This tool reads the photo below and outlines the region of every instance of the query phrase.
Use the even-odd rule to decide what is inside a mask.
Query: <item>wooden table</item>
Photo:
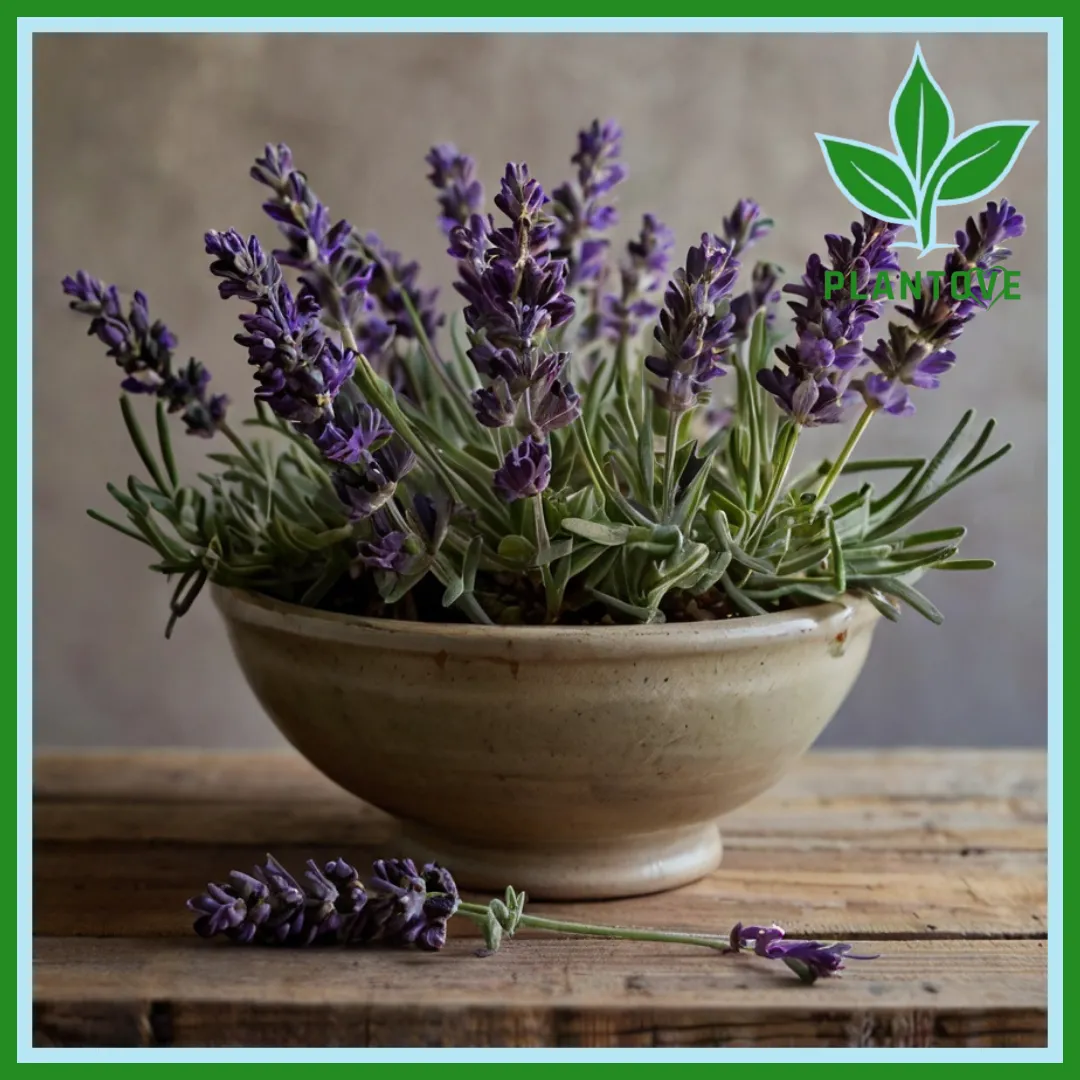
[[[243,949],[194,936],[184,899],[270,850],[291,867],[341,854],[363,867],[375,855],[398,854],[392,821],[341,792],[293,754],[149,752],[39,755],[35,764],[34,958],[34,1038],[36,1046],[1038,1046],[1046,1044],[1045,756],[1031,752],[922,751],[812,754],[776,789],[725,820],[725,864],[709,879],[669,894],[608,903],[530,905],[530,911],[592,921],[726,933],[734,922],[780,922],[791,935],[851,941],[883,957],[811,986],[802,986],[784,966],[750,956],[729,957],[691,946],[519,935],[494,956],[479,958],[473,925],[457,918],[444,951]]]

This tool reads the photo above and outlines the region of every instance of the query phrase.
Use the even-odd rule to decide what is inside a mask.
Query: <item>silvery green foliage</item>
[[[795,345],[775,315],[774,268],[760,263],[745,291],[733,296],[741,253],[772,226],[747,199],[725,223],[725,238],[705,236],[670,279],[659,316],[649,297],[668,280],[663,227],[650,215],[621,263],[609,258],[613,207],[599,202],[624,175],[611,166],[619,129],[595,126],[581,135],[578,183],[556,188],[556,210],[523,166],[509,166],[497,205],[511,221],[501,230],[475,213],[478,184],[451,147],[432,152],[433,177],[447,178],[440,205],[469,305],[439,339],[433,294],[416,286],[417,268],[342,221],[330,229],[325,208],[303,180],[290,182],[291,156],[282,147],[259,162],[276,192],[268,208],[291,244],[272,258],[237,234],[208,234],[222,295],[254,301],[241,336],[260,385],[256,415],[237,430],[215,412],[211,432],[228,441],[195,486],[180,483],[170,440],[165,395],[159,393],[152,440],[125,396],[121,410],[146,474],[110,491],[126,514],[127,523],[92,515],[155,551],[153,569],[174,579],[170,628],[208,581],[258,591],[296,604],[398,618],[465,619],[480,623],[638,622],[756,615],[860,593],[892,620],[904,603],[936,623],[942,616],[915,584],[928,569],[983,569],[990,560],[958,558],[964,528],[917,529],[916,520],[948,492],[1001,457],[1009,446],[988,451],[992,420],[969,443],[970,410],[933,456],[861,461],[851,455],[868,421],[909,385],[924,386],[898,361],[887,367],[888,385],[871,392],[851,375],[865,364],[862,334],[884,306],[845,294],[823,302],[813,255],[797,294]],[[839,421],[861,394],[863,410],[840,457],[793,475],[794,448],[807,427]],[[893,234],[869,218],[850,241],[828,237],[834,266],[855,274],[892,272],[886,249]],[[952,341],[980,305],[945,301],[943,309],[916,313],[914,331],[932,356],[944,325]],[[522,331],[521,291],[530,289],[547,314]],[[299,268],[302,284],[294,299],[283,283],[280,266]],[[980,239],[963,264],[1003,249]],[[496,913],[487,932],[497,938],[510,924]]]

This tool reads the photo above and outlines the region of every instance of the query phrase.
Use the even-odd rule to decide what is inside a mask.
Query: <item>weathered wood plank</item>
[[[784,968],[750,956],[726,957],[687,947],[558,939],[510,942],[497,956],[478,959],[469,941],[451,941],[441,955],[373,950],[339,952],[246,950],[194,940],[144,941],[38,938],[34,958],[35,1036],[36,1045],[375,1045],[656,1046],[1044,1045],[1046,1040],[1045,945],[1041,942],[893,942],[877,961],[810,988],[799,986]]]
[[[34,756],[34,793],[36,799],[114,799],[142,801],[261,801],[286,802],[295,797],[349,797],[293,751],[258,751],[142,750],[70,752],[43,749]],[[943,800],[958,798],[1046,798],[1046,760],[1044,752],[1025,749],[990,751],[962,749],[908,750],[898,751],[815,751],[804,758],[769,794],[783,797],[835,798],[852,794]]]
[[[964,798],[933,803],[872,795],[844,798],[792,798],[765,795],[720,821],[726,847],[798,847],[819,850],[868,849],[918,851],[981,849],[1043,851],[1046,845],[1045,810],[1035,799]],[[34,833],[37,840],[97,842],[128,840],[254,845],[315,843],[349,845],[369,835],[378,842],[391,840],[395,831],[392,820],[361,801],[344,796],[340,798],[297,798],[295,802],[222,800],[215,802],[51,800],[39,801],[35,807]]]
[[[35,766],[34,1041],[41,1046],[423,1046],[651,1046],[1046,1045],[1045,757],[1031,752],[920,751],[810,754],[778,787],[724,820],[725,860],[718,873],[676,892],[610,903],[529,905],[532,912],[591,921],[725,934],[734,921],[779,921],[792,935],[874,942],[884,957],[812,988],[801,987],[785,969],[753,957],[727,957],[691,947],[520,935],[495,957],[478,960],[476,927],[455,919],[448,948],[440,955],[374,950],[243,950],[195,938],[183,903],[207,881],[258,861],[268,848],[292,866],[343,854],[361,866],[374,857],[398,853],[396,824],[321,777],[297,755],[143,751],[40,755]]]

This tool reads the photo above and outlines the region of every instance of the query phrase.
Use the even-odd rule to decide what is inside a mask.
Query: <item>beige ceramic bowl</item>
[[[877,612],[864,599],[733,621],[633,627],[515,628],[425,624],[346,617],[285,604],[244,592],[214,588],[241,668],[260,701],[286,738],[332,781],[403,821],[401,854],[443,861],[465,887],[500,890],[510,883],[538,898],[580,899],[624,896],[659,891],[695,880],[718,866],[722,848],[716,819],[768,789],[813,742],[848,694],[866,659]]]

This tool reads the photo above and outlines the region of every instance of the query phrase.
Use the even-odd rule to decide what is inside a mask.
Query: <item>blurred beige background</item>
[[[63,274],[83,267],[128,291],[139,286],[181,339],[181,350],[200,357],[243,411],[250,407],[250,382],[243,351],[231,342],[238,308],[219,302],[201,247],[204,229],[233,226],[274,239],[247,168],[266,141],[286,141],[332,211],[422,261],[429,282],[447,286],[452,279],[422,158],[432,142],[451,139],[478,158],[489,193],[506,160],[524,160],[549,188],[569,174],[576,129],[597,116],[621,121],[631,179],[621,190],[622,221],[630,227],[649,209],[674,227],[681,252],[704,230],[715,230],[737,197],[752,195],[778,220],[779,230],[759,252],[796,274],[825,231],[843,231],[856,214],[829,179],[813,134],[818,131],[885,145],[890,100],[908,65],[915,40],[910,36],[666,35],[283,35],[36,35],[34,63],[35,738],[39,745],[112,744],[273,745],[281,742],[243,683],[208,597],[164,641],[167,584],[144,569],[145,550],[88,520],[85,507],[110,508],[105,481],[123,481],[137,464],[117,412],[117,371],[66,307],[58,286]],[[966,554],[999,558],[999,568],[987,575],[937,574],[924,588],[947,615],[941,629],[908,612],[900,625],[881,627],[867,671],[823,741],[835,744],[1037,744],[1045,741],[1046,51],[1042,35],[922,36],[927,61],[952,102],[959,130],[1003,118],[1041,121],[1001,190],[1027,214],[1030,232],[1015,244],[1023,299],[979,318],[960,343],[958,364],[940,392],[920,395],[916,418],[875,422],[864,442],[867,454],[926,452],[938,444],[966,406],[997,417],[1016,451],[949,499],[934,520],[970,526]],[[973,207],[948,207],[939,218],[939,240],[949,235]],[[207,444],[185,440],[183,464],[194,471]],[[823,454],[833,448],[828,436],[810,439]]]

